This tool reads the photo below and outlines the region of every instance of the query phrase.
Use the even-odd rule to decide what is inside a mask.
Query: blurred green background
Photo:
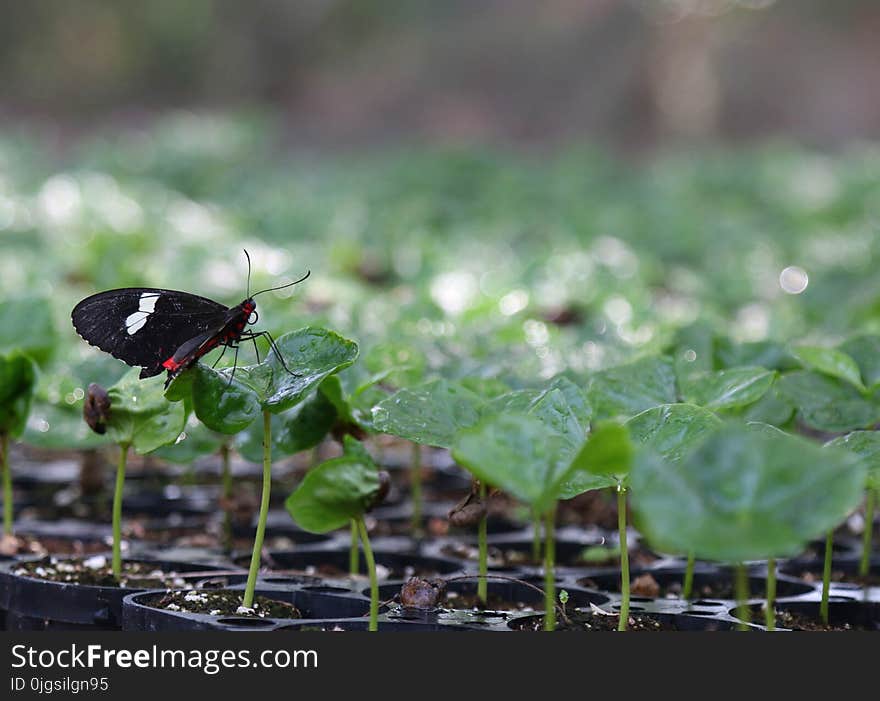
[[[713,368],[712,334],[749,343],[833,343],[859,332],[880,331],[878,257],[880,83],[876,79],[880,7],[876,3],[754,0],[354,2],[66,2],[4,3],[0,31],[0,348],[24,347],[44,363],[43,401],[74,405],[88,380],[118,375],[119,365],[77,339],[68,318],[75,301],[98,290],[127,285],[173,287],[236,304],[245,295],[245,246],[254,260],[254,288],[285,283],[312,269],[307,284],[261,298],[261,325],[277,334],[311,323],[328,325],[362,344],[362,373],[403,367],[394,385],[430,376],[497,378],[516,387],[565,373],[578,377],[639,355],[681,348],[699,368]],[[47,314],[35,312],[40,298],[48,300]]]

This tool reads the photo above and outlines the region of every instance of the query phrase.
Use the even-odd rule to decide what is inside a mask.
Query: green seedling
[[[380,500],[382,485],[379,471],[375,463],[360,443],[352,437],[345,437],[344,442],[345,453],[342,457],[329,460],[310,470],[295,491],[287,498],[285,505],[292,518],[301,528],[314,533],[327,533],[354,522],[363,549],[369,577],[371,597],[369,631],[376,631],[379,601],[378,584],[375,562],[363,516]]]
[[[678,460],[669,460],[647,450],[639,452],[631,476],[640,529],[653,545],[667,552],[692,552],[700,558],[738,563],[738,603],[743,621],[748,620],[743,562],[754,560],[794,556],[811,540],[839,524],[860,502],[867,470],[858,458],[840,449],[820,447],[805,439],[775,430],[761,430],[732,423],[710,433]]]
[[[358,349],[356,344],[326,329],[309,327],[278,337],[274,348],[259,365],[213,370],[199,363],[178,377],[168,386],[167,397],[179,401],[190,396],[196,416],[209,428],[223,434],[232,435],[245,429],[261,416],[262,420],[262,483],[260,508],[243,604],[246,609],[252,607],[259,568],[271,493],[272,437],[272,416],[292,409],[307,399],[318,385],[331,375],[351,365],[357,359]],[[286,368],[297,368],[292,376]]]
[[[9,462],[9,449],[10,439],[17,439],[24,433],[37,380],[37,369],[35,364],[29,357],[18,351],[0,355],[0,474],[2,478],[3,510],[3,534],[9,536],[13,535],[14,512],[11,469]]]

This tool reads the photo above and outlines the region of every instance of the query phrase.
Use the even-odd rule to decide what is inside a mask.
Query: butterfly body
[[[248,326],[256,321],[256,304],[251,296],[232,308],[209,299],[180,291],[151,288],[123,288],[99,293],[86,298],[75,306],[71,315],[74,328],[84,340],[128,364],[142,367],[140,377],[144,379],[168,371],[167,383],[212,350],[222,346],[236,348],[243,338],[250,339],[258,335],[247,330]]]

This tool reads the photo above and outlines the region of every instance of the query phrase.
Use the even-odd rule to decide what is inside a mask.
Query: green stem
[[[735,592],[737,616],[740,622],[737,625],[737,630],[744,631],[750,630],[747,624],[751,620],[750,611],[748,606],[749,592],[748,574],[744,563],[738,563],[735,568]]]
[[[410,489],[411,487],[412,511],[411,528],[413,535],[417,536],[421,533],[422,523],[422,465],[421,444],[414,443],[412,447]]]
[[[863,547],[859,567],[859,575],[865,577],[868,575],[870,567],[870,560],[872,544],[872,537],[874,516],[875,498],[875,489],[868,487],[866,494],[863,541]]]
[[[544,582],[545,598],[544,631],[554,631],[556,626],[556,607],[555,574],[555,503],[554,506],[546,512],[544,530],[545,539],[544,558]]]
[[[478,572],[477,593],[479,601],[484,604],[487,602],[488,590],[487,584],[488,564],[487,523],[488,515],[484,514],[481,518],[478,525],[478,548],[479,552],[478,561]],[[485,503],[487,490],[485,484],[481,482],[479,490],[479,497],[481,501]]]
[[[0,471],[2,471],[3,491],[3,534],[10,537],[13,533],[13,510],[14,512],[11,470],[8,461],[9,438],[8,433],[4,432],[0,434]]]
[[[692,597],[695,564],[695,554],[691,551],[687,557],[687,561],[682,590],[682,597],[684,600],[688,600]]]
[[[121,576],[122,563],[121,552],[121,526],[123,491],[127,458],[129,443],[121,443],[115,483],[112,511],[112,572],[117,581]]]
[[[829,620],[829,595],[832,565],[833,537],[833,529],[828,532],[826,538],[823,571],[822,591],[820,607],[820,617],[823,623],[827,625]]]
[[[263,469],[261,503],[248,577],[242,605],[252,609],[257,577],[261,561],[262,548],[268,514],[271,488],[271,415],[269,411],[263,410]]]
[[[775,610],[776,588],[776,559],[770,558],[767,562],[767,577],[766,592],[765,615],[765,625],[769,631],[775,630],[775,622],[776,614]]]
[[[533,529],[532,552],[532,560],[536,563],[540,562],[542,555],[542,545],[541,522],[541,516],[533,511],[532,517]]]
[[[350,526],[350,542],[349,573],[352,578],[356,577],[359,573],[359,545],[358,526],[356,520],[352,518]]]
[[[367,531],[366,524],[361,516],[356,521],[364,551],[364,555],[368,571],[370,584],[370,606],[369,631],[378,631],[378,624],[377,620],[378,616],[379,594],[378,583],[375,562]]]
[[[626,496],[626,488],[618,484],[617,494],[618,522],[621,576],[621,601],[618,628],[620,632],[626,631],[628,622],[630,595],[630,578],[627,539]]]
[[[230,501],[232,497],[233,487],[231,469],[231,451],[228,442],[223,441],[220,448],[222,471],[221,475],[222,485],[222,496],[227,507],[224,516],[223,535],[224,545],[227,550],[232,550],[233,546],[233,538],[232,515],[230,507]]]

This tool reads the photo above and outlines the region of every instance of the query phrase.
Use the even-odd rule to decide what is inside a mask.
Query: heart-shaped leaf
[[[742,367],[707,373],[701,373],[682,380],[682,395],[687,402],[715,410],[730,409],[747,406],[756,402],[769,390],[774,381],[776,373],[759,367]]]
[[[476,424],[484,404],[482,398],[456,383],[440,379],[414,387],[400,390],[375,406],[372,411],[374,427],[377,431],[397,436],[420,444],[451,448],[458,431]]]
[[[328,376],[354,363],[358,355],[357,344],[327,329],[314,327],[308,327],[283,335],[277,339],[273,350],[261,364],[239,368],[236,372],[236,378],[256,392],[262,408],[274,413],[279,413],[291,408],[301,401]],[[279,352],[285,364],[294,374],[290,374],[279,359]],[[221,374],[230,374],[232,369],[224,369]]]
[[[252,424],[261,415],[262,409],[257,393],[238,379],[237,374],[234,378],[200,363],[184,374],[193,377],[191,386],[193,409],[197,417],[211,430],[228,435],[235,434]]]
[[[139,379],[139,369],[134,368],[107,390],[110,401],[110,414],[107,424],[107,434],[115,443],[132,445],[137,452],[142,454],[150,452],[161,446],[174,442],[184,428],[186,418],[183,403],[169,403],[164,396],[163,378],[159,376],[143,380]]]
[[[679,461],[665,460],[655,453],[645,451],[638,456],[630,477],[633,490],[633,504],[639,527],[655,547],[668,552],[693,552],[699,558],[733,561],[793,556],[803,549],[806,543],[838,525],[860,502],[865,478],[865,466],[854,456],[838,449],[823,448],[797,436],[756,431],[740,425],[729,425],[711,434]]]
[[[832,377],[846,381],[861,390],[865,389],[863,384],[859,367],[854,359],[841,350],[816,346],[798,346],[793,349],[793,354],[804,367]]]
[[[537,511],[542,511],[549,507],[557,497],[558,482],[566,475],[572,458],[571,449],[564,437],[554,432],[536,416],[523,414],[500,414],[487,417],[472,427],[458,432],[453,449],[453,458],[483,481],[507,492],[530,505]]]
[[[596,417],[602,419],[622,417],[629,418],[647,409],[663,404],[673,403],[677,400],[676,391],[676,378],[672,363],[668,358],[648,357],[629,364],[606,369],[595,374],[589,381],[587,389],[587,397]]]
[[[716,415],[706,409],[691,404],[669,404],[653,408],[639,414],[628,421],[626,425],[635,444],[644,446],[667,460],[674,461],[679,459],[707,435],[721,426],[722,422]]]
[[[285,507],[295,522],[305,530],[315,533],[326,533],[347,525],[351,519],[361,517],[369,508],[379,490],[380,484],[376,465],[364,450],[350,444],[355,440],[347,436],[345,455],[325,462],[309,471],[300,485],[286,500]]]
[[[797,407],[798,416],[804,423],[813,428],[824,431],[839,432],[868,427],[880,420],[880,410],[877,405],[864,397],[862,393],[849,383],[811,371],[795,371],[784,375],[776,382],[780,395]]]
[[[5,434],[17,438],[23,433],[29,414],[37,380],[37,371],[35,363],[27,356],[20,352],[16,351],[5,355],[0,355],[0,434]]]

